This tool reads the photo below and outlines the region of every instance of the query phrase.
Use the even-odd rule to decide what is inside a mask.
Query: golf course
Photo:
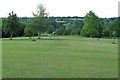
[[[63,35],[65,36],[43,36],[38,40],[35,36],[36,41],[33,41],[28,38],[30,37],[14,37],[12,41],[8,38],[3,38],[2,41],[2,77],[5,78],[117,78],[118,76],[118,43],[116,39],[116,44],[112,44],[113,40],[114,39],[103,38],[97,39],[99,38],[90,38],[82,37],[78,35],[71,35],[67,36]]]
[[[22,0],[15,2],[15,0],[8,2],[4,3],[4,4],[10,7],[6,7],[6,11],[0,18],[0,43],[3,45],[0,45],[0,54],[0,64],[1,62],[0,69],[0,79],[7,80],[24,80],[22,79],[29,80],[37,80],[41,79],[47,80],[45,79],[54,80],[52,79],[62,80],[66,79],[70,80],[74,79],[79,80],[79,79],[84,80],[114,80],[114,79],[118,80],[119,75],[118,60],[118,47],[120,36],[120,16],[116,15],[109,15],[115,13],[114,9],[118,7],[117,4],[119,3],[112,0],[110,5],[111,0],[107,1],[109,3],[105,3],[105,1],[99,0],[103,2],[95,1],[91,1],[87,0],[84,2],[81,0],[56,0],[33,0],[25,1],[27,0]],[[44,5],[44,1],[47,2]],[[109,8],[111,12],[107,9]],[[4,12],[4,11],[0,13],[2,14]],[[10,6],[15,5],[12,7]],[[7,3],[11,5],[6,4]]]

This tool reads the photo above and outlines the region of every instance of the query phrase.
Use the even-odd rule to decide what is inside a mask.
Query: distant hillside
[[[84,17],[80,17],[76,16],[72,17],[68,16],[69,17],[48,17],[48,21],[53,21],[60,22],[63,21],[61,22],[68,21],[83,21],[84,19]],[[19,17],[20,21],[23,22],[27,23],[28,21],[32,19],[32,17]],[[115,21],[113,20],[118,18],[119,17],[114,17],[112,18],[99,18],[102,20]],[[5,18],[7,17],[2,17],[2,19]]]

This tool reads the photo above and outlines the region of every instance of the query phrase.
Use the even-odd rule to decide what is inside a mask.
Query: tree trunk
[[[115,36],[114,38],[114,44],[115,42]]]
[[[38,31],[38,39],[40,39],[40,33]]]
[[[33,35],[33,40],[34,38],[34,33]]]
[[[31,39],[31,36],[29,36],[29,39]]]
[[[33,40],[31,41],[36,41],[34,38],[34,33],[33,35]]]
[[[12,40],[12,35],[11,33],[10,40]]]
[[[115,38],[114,36],[113,43],[111,44],[115,44]]]

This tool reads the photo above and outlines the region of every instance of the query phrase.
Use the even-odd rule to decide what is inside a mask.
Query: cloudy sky
[[[117,17],[118,15],[118,4],[119,0],[1,0],[0,3],[1,3],[0,6],[0,17],[7,17],[9,12],[14,11],[16,14],[17,12],[18,17],[32,17],[32,11],[36,11],[34,10],[38,7],[36,6],[41,3],[44,4],[44,5],[49,13],[49,16],[78,16],[82,17],[86,15],[85,14],[91,10],[96,13],[99,17],[104,17],[102,18],[106,17],[108,18],[113,17]]]

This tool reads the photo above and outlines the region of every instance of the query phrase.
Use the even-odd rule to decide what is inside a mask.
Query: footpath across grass
[[[113,39],[101,39],[97,40],[96,38],[85,38],[77,36],[52,36],[50,37],[41,37],[42,39],[34,41],[29,40],[29,38],[25,37],[23,37],[13,38],[13,40],[5,39],[4,38],[2,42],[3,68],[3,75],[2,73],[3,78],[117,78],[118,76],[118,44],[112,44]]]

